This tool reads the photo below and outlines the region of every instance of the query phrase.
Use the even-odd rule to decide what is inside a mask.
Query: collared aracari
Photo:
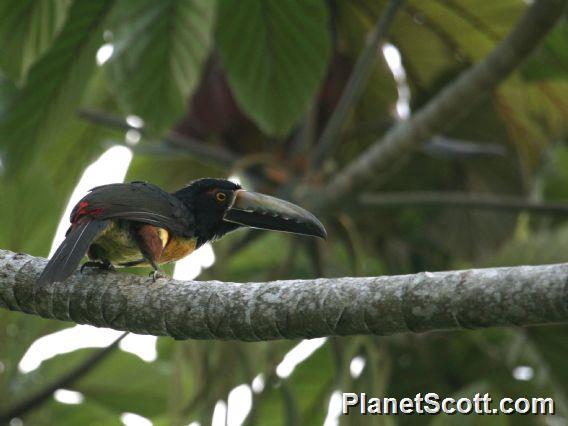
[[[326,238],[326,230],[314,215],[292,203],[270,196],[243,190],[240,185],[227,180],[205,178],[194,181],[187,186],[173,193],[169,193],[152,184],[141,182],[105,185],[94,188],[75,206],[71,214],[71,225],[64,240],[48,263],[38,280],[39,284],[63,281],[75,271],[85,254],[90,258],[83,266],[111,269],[115,267],[152,266],[154,280],[159,270],[159,265],[178,260],[188,255],[206,242],[218,239],[227,233],[243,226]]]

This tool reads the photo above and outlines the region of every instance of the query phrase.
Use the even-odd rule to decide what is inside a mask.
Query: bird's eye
[[[225,200],[227,196],[225,193],[221,192],[217,192],[215,196],[217,201],[220,202],[226,201]]]

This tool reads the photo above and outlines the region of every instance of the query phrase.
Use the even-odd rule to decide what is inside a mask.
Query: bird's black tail
[[[109,221],[102,221],[94,220],[78,224],[75,228],[70,229],[65,239],[51,258],[37,281],[38,285],[47,284],[53,282],[62,282],[67,278],[75,271],[81,260],[85,255],[91,243],[94,239],[109,223]]]

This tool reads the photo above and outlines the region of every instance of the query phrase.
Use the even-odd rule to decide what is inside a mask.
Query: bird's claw
[[[166,278],[167,278],[167,275],[164,273],[158,270],[153,270],[149,275],[152,279],[153,282],[156,282],[157,279]]]
[[[88,261],[83,264],[80,269],[81,274],[83,274],[85,268],[91,268],[104,270],[109,271],[114,271],[115,269],[113,265],[109,263],[103,262]]]

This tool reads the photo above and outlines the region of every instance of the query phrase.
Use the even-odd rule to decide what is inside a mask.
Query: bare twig
[[[482,143],[471,141],[452,138],[442,135],[434,135],[431,140],[418,147],[423,152],[432,157],[451,159],[466,159],[478,157],[503,157],[508,153],[503,145],[488,143]]]
[[[398,158],[418,148],[420,144],[428,140],[436,133],[442,132],[447,125],[468,111],[478,100],[492,92],[535,48],[552,28],[562,13],[568,1],[564,0],[535,1],[509,35],[483,60],[470,68],[459,76],[457,80],[447,86],[436,96],[408,120],[399,122],[388,131],[383,138],[373,144],[327,184],[320,202],[324,204],[334,204],[359,189],[364,187],[363,183],[371,181],[376,174],[385,170]]]
[[[53,394],[57,390],[68,386],[83,377],[95,368],[115,350],[122,339],[130,333],[126,332],[120,336],[110,345],[98,351],[87,358],[81,363],[65,374],[27,398],[8,409],[4,412],[0,413],[0,425],[6,424],[12,419],[16,417],[20,417],[39,407],[47,401]]]
[[[519,197],[490,194],[471,194],[459,192],[422,191],[418,192],[401,192],[367,193],[361,194],[359,198],[359,203],[365,206],[372,207],[402,207],[411,205],[420,206],[448,206],[479,209],[485,209],[511,211],[528,211],[537,213],[552,214],[568,214],[568,203],[544,203],[527,200]]]
[[[145,146],[133,148],[137,151],[146,154],[153,154],[184,155],[194,157],[205,162],[214,164],[220,167],[229,167],[233,165],[237,158],[233,153],[224,148],[212,145],[196,139],[183,136],[173,132],[163,139],[163,144],[155,146]],[[132,126],[120,117],[105,112],[88,110],[80,110],[78,113],[80,117],[90,122],[126,131],[131,130],[139,131],[142,135],[147,134],[143,129]]]
[[[385,11],[381,16],[377,23],[375,28],[369,37],[366,45],[359,56],[339,101],[325,128],[313,155],[312,162],[314,167],[319,166],[332,151],[339,139],[339,132],[351,106],[355,104],[368,77],[378,55],[377,51],[381,40],[385,37],[395,16],[397,11],[404,1],[402,0],[390,0]]]

